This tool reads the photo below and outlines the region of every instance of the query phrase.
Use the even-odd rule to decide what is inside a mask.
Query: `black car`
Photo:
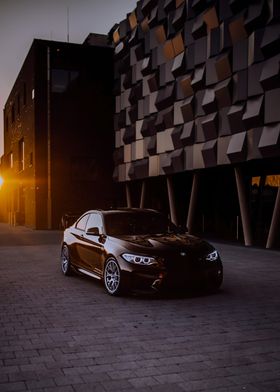
[[[61,252],[61,267],[64,274],[69,275],[72,269],[103,281],[108,294],[115,295],[134,289],[149,289],[162,290],[195,288],[218,289],[222,283],[223,277],[223,267],[217,250],[207,242],[184,232],[173,224],[162,214],[154,210],[132,208],[130,209],[94,210],[85,213],[70,227],[65,229]]]

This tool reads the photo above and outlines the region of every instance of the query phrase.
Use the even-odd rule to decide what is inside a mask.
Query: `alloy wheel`
[[[117,263],[114,259],[109,259],[106,264],[105,266],[104,275],[104,280],[105,286],[109,294],[114,295],[118,294],[120,290],[120,280],[121,276],[119,267]]]
[[[69,275],[70,273],[70,268],[71,266],[69,254],[69,250],[67,246],[65,244],[62,248],[61,253],[61,268],[64,275]]]

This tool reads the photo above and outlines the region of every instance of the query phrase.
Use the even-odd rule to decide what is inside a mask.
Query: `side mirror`
[[[88,235],[98,236],[100,235],[99,228],[97,227],[91,227],[93,228],[89,228],[86,233]]]

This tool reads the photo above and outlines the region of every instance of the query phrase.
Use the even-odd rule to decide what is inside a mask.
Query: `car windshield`
[[[109,214],[104,216],[105,221],[106,233],[111,236],[126,235],[139,235],[160,234],[177,231],[177,228],[162,215],[159,213],[153,212],[146,211],[148,212],[118,212]]]

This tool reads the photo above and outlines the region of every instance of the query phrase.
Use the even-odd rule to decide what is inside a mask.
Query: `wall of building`
[[[3,175],[4,179],[3,192],[5,192],[5,208],[3,212],[3,218],[13,224],[17,222],[31,227],[35,227],[35,209],[34,211],[36,189],[35,180],[34,154],[35,150],[34,131],[34,101],[33,97],[34,87],[34,51],[31,49],[14,85],[4,109],[4,146],[3,169]]]
[[[112,202],[113,194],[112,190],[113,112],[113,99],[112,95],[113,75],[112,49],[108,47],[94,47],[88,44],[82,45],[40,40],[34,40],[5,107],[5,139],[4,168],[6,195],[5,220],[13,224],[23,224],[37,229],[58,228],[63,214],[70,211],[81,212],[87,209],[109,206]],[[23,85],[26,96],[24,106],[18,111],[18,99],[23,101]],[[21,158],[19,145],[24,140],[23,158]],[[13,152],[13,167],[10,167],[10,156]]]
[[[207,229],[213,234],[218,231],[220,236],[225,234],[225,215],[229,210],[228,225],[234,226],[232,239],[245,237],[245,243],[252,244],[260,225],[266,242],[276,202],[277,186],[270,189],[272,196],[269,202],[270,217],[268,224],[256,210],[252,187],[252,177],[262,175],[280,174],[278,162],[280,154],[280,117],[278,106],[280,95],[279,63],[280,57],[280,8],[276,0],[253,2],[235,0],[229,1],[139,0],[135,10],[111,30],[110,35],[115,47],[115,92],[116,100],[115,123],[115,163],[114,180],[128,184],[131,190],[137,185],[135,181],[144,180],[150,182],[161,176],[174,187],[174,197],[169,198],[169,210],[173,201],[180,216],[182,193],[186,194],[187,213],[183,212],[183,216],[190,215],[189,206],[191,202],[192,182],[176,192],[178,178],[184,178],[183,173],[190,173],[192,180],[195,173],[199,174],[200,193],[196,193],[196,211],[198,222],[203,222],[203,232]],[[258,211],[263,209],[263,196],[258,199]],[[196,233],[201,231],[195,221],[192,228]],[[248,227],[250,221],[256,225],[252,228]],[[219,223],[213,223],[220,216]],[[225,198],[229,204],[222,202]],[[223,184],[229,187],[224,189]]]
[[[279,156],[280,116],[277,103],[280,97],[279,66],[279,8],[276,1],[263,1],[250,5],[245,1],[150,1],[138,1],[136,9],[111,32],[115,44],[116,98],[115,133],[116,139],[116,162],[115,177],[119,182],[154,176],[235,163],[272,156]]]

